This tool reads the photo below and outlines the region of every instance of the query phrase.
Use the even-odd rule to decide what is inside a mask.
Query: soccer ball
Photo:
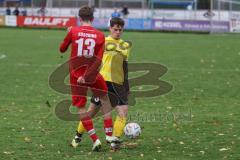
[[[132,123],[134,122],[130,123],[129,123],[125,126],[124,131],[125,134],[128,138],[133,139],[138,137],[141,133],[141,127],[136,123]]]

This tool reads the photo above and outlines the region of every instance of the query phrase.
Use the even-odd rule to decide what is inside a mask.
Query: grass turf
[[[104,142],[103,151],[98,153],[91,153],[91,142],[86,134],[80,147],[76,149],[71,148],[67,145],[73,136],[78,122],[68,122],[58,119],[54,112],[55,106],[60,100],[69,99],[69,95],[60,94],[49,88],[48,77],[52,73],[59,63],[63,63],[68,58],[69,54],[61,59],[58,51],[58,47],[65,34],[63,30],[43,30],[21,29],[0,28],[0,67],[1,71],[0,96],[0,138],[0,159],[118,159],[216,159],[239,159],[240,141],[239,128],[240,108],[240,83],[240,52],[239,41],[240,35],[226,34],[217,35],[170,33],[126,32],[122,38],[130,40],[134,43],[129,62],[149,62],[160,63],[168,68],[168,72],[159,79],[172,83],[174,89],[167,94],[158,97],[137,99],[137,103],[134,107],[130,107],[130,115],[131,121],[135,121],[143,127],[142,135],[136,140],[126,139],[120,151],[112,153]],[[102,140],[104,140],[101,119],[96,119],[96,128]],[[50,102],[51,106],[45,105],[46,101]]]

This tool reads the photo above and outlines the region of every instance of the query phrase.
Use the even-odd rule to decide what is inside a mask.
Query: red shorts
[[[99,74],[97,77],[95,82],[90,84],[91,83],[87,84],[80,85],[77,83],[77,79],[75,76],[71,75],[70,76],[70,80],[72,96],[72,105],[80,108],[83,107],[85,107],[87,100],[86,95],[87,97],[87,92],[89,87],[90,88],[94,96],[99,97],[106,95],[108,90],[107,87],[106,83],[102,76]]]

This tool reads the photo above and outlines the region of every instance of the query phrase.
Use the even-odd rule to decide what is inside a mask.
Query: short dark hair
[[[111,18],[110,23],[110,27],[114,27],[112,26],[117,25],[123,27],[124,27],[125,22],[124,21],[124,20],[118,17],[113,17],[115,18]]]
[[[84,21],[92,21],[94,17],[93,14],[93,9],[91,7],[87,6],[82,6],[79,10],[79,14],[78,14],[80,18]]]

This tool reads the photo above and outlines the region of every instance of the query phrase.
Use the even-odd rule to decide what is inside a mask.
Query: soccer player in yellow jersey
[[[105,128],[106,136],[106,141],[114,144],[120,142],[120,137],[122,136],[125,125],[126,125],[128,109],[128,96],[129,92],[128,75],[128,58],[130,51],[130,43],[126,42],[120,38],[123,32],[124,22],[121,18],[112,18],[110,21],[110,25],[109,29],[111,34],[105,38],[105,51],[103,57],[102,63],[102,67],[100,71],[101,74],[104,78],[108,87],[108,91],[110,100],[113,107],[115,107],[117,114],[116,121],[115,119],[113,130],[113,132],[111,128]],[[92,97],[91,102],[89,109],[93,117],[101,108],[101,103],[98,97]],[[80,142],[82,138],[82,134],[86,131],[85,130],[81,122],[80,122],[77,129],[77,133],[71,144],[73,147],[77,147]]]

